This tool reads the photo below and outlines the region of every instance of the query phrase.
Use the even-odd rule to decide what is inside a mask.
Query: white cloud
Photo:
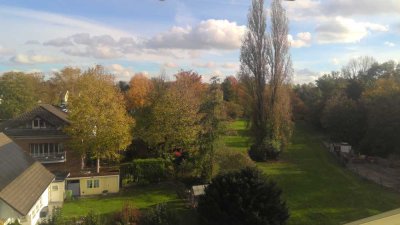
[[[109,46],[87,46],[84,48],[75,47],[67,48],[63,48],[62,51],[66,54],[73,56],[87,57],[91,57],[99,59],[109,59],[122,57],[123,55],[122,53]]]
[[[316,0],[300,0],[302,1],[286,2],[287,6],[286,8],[289,19],[297,21],[297,20],[301,20],[308,19],[316,17],[321,16],[321,10],[322,4],[320,1]]]
[[[400,14],[400,2],[397,0],[387,0],[383,1],[371,0],[359,0],[355,1],[349,0],[328,0],[323,6],[323,14],[348,16],[355,15],[366,15],[368,16],[382,14]]]
[[[388,31],[388,27],[380,24],[364,22],[357,22],[352,19],[340,17],[335,17],[334,19],[326,21],[318,25],[316,29],[316,36],[318,43],[322,44],[333,43],[353,43],[358,42],[362,39],[367,36],[369,32],[384,32]]]
[[[12,55],[15,51],[15,50],[10,48],[6,48],[0,45],[0,56]]]
[[[222,66],[222,68],[228,69],[239,70],[240,66],[240,63],[236,62],[235,63],[229,62],[225,63],[223,63]]]
[[[73,44],[71,40],[67,38],[56,38],[58,39],[53,39],[43,43],[43,45],[48,46],[62,47],[67,46],[72,46]]]
[[[400,23],[395,24],[393,25],[394,31],[398,33],[399,35],[400,33]]]
[[[165,68],[176,68],[179,66],[175,63],[171,62],[167,62],[163,64]]]
[[[14,56],[9,60],[15,63],[22,64],[31,64],[50,63],[54,63],[60,61],[57,57],[48,56],[44,55],[36,54],[18,54]]]
[[[314,82],[321,74],[317,72],[311,70],[307,68],[303,68],[305,69],[295,70],[294,73],[294,83],[298,84]]]
[[[217,64],[214,62],[208,62],[204,63],[200,62],[196,62],[192,63],[192,66],[200,68],[209,68],[209,69],[217,67]]]
[[[301,32],[296,35],[297,39],[294,39],[292,35],[288,35],[288,39],[291,44],[292,47],[296,48],[307,47],[311,45],[312,36],[310,32]]]
[[[106,66],[106,69],[115,76],[116,81],[122,80],[123,81],[129,81],[134,74],[134,73],[133,69],[125,67],[119,64],[112,64],[108,66]]]
[[[44,43],[44,45],[56,47],[62,47],[61,51],[66,54],[73,56],[90,57],[103,59],[106,58],[117,58],[122,57],[124,52],[128,52],[138,46],[138,42],[134,38],[130,37],[122,37],[117,40],[109,35],[98,35],[92,36],[87,33],[80,33],[64,38],[59,38],[50,40]]]
[[[40,42],[37,40],[29,40],[24,43],[27,45],[40,45]]]
[[[395,43],[386,41],[385,43],[384,41],[384,45],[388,46],[389,47],[394,47],[397,45]]]
[[[34,29],[40,29],[41,32],[31,32],[35,34],[42,34],[46,36],[66,36],[67,33],[72,34],[78,32],[85,32],[93,34],[112,34],[113,37],[122,37],[132,35],[127,32],[104,25],[80,18],[79,19],[58,14],[23,8],[11,7],[2,5],[0,8],[0,19],[5,23],[11,22],[17,26],[26,28],[23,32],[27,33],[31,33],[27,31],[37,31]],[[16,21],[21,21],[16,19],[23,19],[24,23],[13,23]]]
[[[288,12],[288,15],[291,20],[298,21],[304,20],[309,21],[313,20],[317,22],[321,20],[338,16],[348,17],[353,16],[371,16],[391,14],[400,14],[400,5],[398,0],[387,0],[383,1],[371,0],[360,0],[356,1],[352,0],[323,0],[325,1],[317,0],[298,0],[300,1],[288,2],[286,4],[286,8]]]
[[[168,31],[157,35],[149,40],[148,41],[146,46],[149,48],[189,49],[238,49],[242,42],[242,38],[246,31],[246,27],[237,25],[236,22],[231,22],[227,20],[220,20],[211,19],[203,21],[193,27],[189,26],[185,27],[181,27],[175,26]]]
[[[91,35],[88,33],[80,33],[61,38],[57,38],[46,41],[43,45],[59,48],[61,52],[71,56],[88,57],[103,59],[120,58],[119,57],[140,59],[149,58],[155,59],[161,57],[165,59],[172,58],[196,58],[200,57],[203,51],[213,49],[217,51],[224,50],[239,49],[241,43],[241,39],[246,30],[245,26],[238,26],[236,23],[225,20],[212,20],[202,21],[194,27],[173,27],[166,32],[158,34],[153,37],[139,39],[132,36],[123,36],[118,39],[108,35]]]
[[[333,65],[339,65],[340,64],[340,60],[336,58],[333,58],[331,61]]]

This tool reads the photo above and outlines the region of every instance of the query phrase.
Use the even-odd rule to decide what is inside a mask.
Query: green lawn
[[[257,163],[258,167],[270,177],[278,182],[279,186],[283,189],[284,197],[287,201],[290,211],[291,217],[289,221],[289,225],[332,225],[341,224],[383,212],[391,209],[400,207],[400,194],[359,178],[339,165],[329,153],[323,148],[321,143],[322,137],[310,127],[303,123],[297,123],[291,145],[287,151],[283,153],[280,162]],[[226,144],[234,150],[242,151],[246,151],[248,144],[248,138],[239,136],[245,131],[245,123],[242,121],[236,121],[228,129],[235,129],[239,131],[237,136],[228,136],[222,137]]]
[[[242,120],[239,120],[228,124],[226,128],[227,129],[229,134],[225,135],[220,138],[220,142],[226,147],[233,150],[242,151],[246,151],[248,144],[249,146],[249,142],[248,133],[246,127],[246,122]]]
[[[157,184],[159,185],[142,186],[134,187],[128,190],[122,191],[116,195],[103,196],[83,198],[76,200],[69,201],[64,203],[62,210],[64,216],[68,218],[73,217],[85,215],[92,210],[98,214],[106,214],[114,212],[121,209],[125,203],[129,203],[140,209],[146,208],[153,205],[164,202],[179,202],[177,195],[174,188],[172,184]]]

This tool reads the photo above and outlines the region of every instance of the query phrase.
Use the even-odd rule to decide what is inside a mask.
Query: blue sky
[[[202,74],[205,81],[213,75],[225,76],[235,75],[239,68],[239,51],[243,35],[246,31],[247,15],[251,0],[143,0],[139,1],[125,0],[114,1],[108,0],[20,0],[6,1],[0,0],[0,73],[12,70],[32,72],[42,72],[48,75],[66,66],[86,68],[98,64],[103,65],[120,80],[129,80],[135,73],[144,72],[153,77],[164,70],[171,76],[180,69],[192,69]],[[294,73],[294,83],[301,83],[313,81],[322,74],[334,70],[339,70],[349,59],[366,55],[373,56],[377,61],[400,60],[400,0],[387,0],[383,1],[369,0],[297,0],[293,2],[284,2],[290,21],[290,36]],[[266,9],[270,2],[266,0]]]

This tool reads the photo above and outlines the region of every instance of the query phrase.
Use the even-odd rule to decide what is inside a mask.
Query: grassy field
[[[291,145],[287,151],[283,153],[280,162],[257,163],[258,167],[270,177],[278,182],[279,186],[283,189],[284,195],[290,210],[291,216],[289,221],[289,225],[334,225],[341,224],[383,212],[391,209],[400,207],[400,194],[394,192],[362,179],[354,175],[338,164],[330,154],[322,147],[321,142],[322,137],[311,128],[302,123],[297,123]],[[241,135],[245,133],[246,128],[244,121],[236,121],[230,125],[229,129],[236,130],[237,135],[232,135],[223,137],[226,146],[238,151],[246,151],[248,144],[248,138]]]

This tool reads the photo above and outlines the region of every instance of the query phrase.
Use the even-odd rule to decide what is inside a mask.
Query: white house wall
[[[31,209],[28,214],[25,218],[24,220],[21,220],[21,224],[24,225],[36,225],[40,218],[40,212],[44,207],[48,206],[49,202],[49,193],[50,185],[42,194],[41,196],[34,205]]]

